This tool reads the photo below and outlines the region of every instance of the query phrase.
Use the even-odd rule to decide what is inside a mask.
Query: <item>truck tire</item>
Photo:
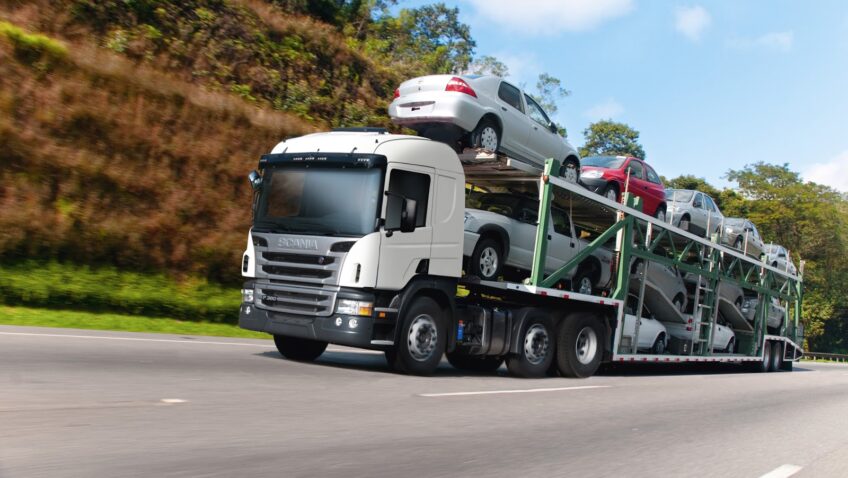
[[[751,371],[755,372],[760,373],[768,372],[770,367],[771,361],[771,357],[772,347],[770,342],[766,342],[763,346],[763,356],[761,360],[750,364]]]
[[[491,237],[483,237],[475,247],[470,260],[470,269],[469,274],[478,276],[483,280],[492,281],[496,281],[503,267],[504,258],[503,247],[499,241]]]
[[[780,370],[783,356],[783,343],[780,341],[774,341],[772,345],[771,362],[770,360],[769,371],[774,372]]]
[[[318,341],[307,339],[278,335],[274,335],[274,341],[277,348],[281,355],[291,360],[307,362],[316,360],[325,350],[328,344],[327,342]]]
[[[485,373],[490,373],[496,371],[503,364],[503,358],[490,356],[476,356],[458,353],[457,350],[446,354],[448,362],[455,368],[461,370]]]
[[[509,355],[506,359],[507,367],[511,375],[523,378],[537,378],[546,376],[548,370],[553,362],[556,349],[554,344],[555,336],[553,327],[547,318],[538,316],[528,319],[519,337],[519,353]]]
[[[556,358],[558,367],[563,376],[576,378],[585,378],[594,374],[600,366],[603,355],[604,334],[600,322],[596,316],[590,313],[580,312],[568,315],[560,325],[557,335],[557,351]]]
[[[446,329],[443,318],[443,312],[439,305],[432,299],[428,297],[418,297],[409,307],[403,317],[401,330],[397,347],[394,352],[385,354],[388,360],[394,359],[393,368],[398,371],[409,374],[418,375],[432,375],[438,366],[444,353],[447,337]]]

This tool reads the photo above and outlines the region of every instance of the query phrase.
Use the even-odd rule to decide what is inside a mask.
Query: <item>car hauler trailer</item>
[[[294,360],[315,360],[330,343],[384,351],[390,366],[402,372],[431,375],[445,354],[454,367],[479,371],[494,370],[505,361],[511,374],[526,378],[558,373],[570,377],[590,377],[603,362],[737,362],[758,371],[788,370],[799,357],[802,280],[708,239],[700,238],[640,212],[639,198],[625,192],[622,205],[558,178],[559,163],[548,161],[543,170],[505,157],[475,152],[459,155],[444,144],[418,137],[388,134],[384,131],[364,128],[303,136],[282,142],[260,160],[259,171],[249,175],[255,191],[253,223],[241,265],[245,281],[239,321],[243,328],[271,333],[281,354]],[[484,281],[462,274],[466,184],[478,189],[537,194],[540,199],[532,265],[524,281]],[[665,353],[642,352],[638,349],[640,324],[647,287],[643,275],[652,261],[698,278],[687,309],[672,301],[653,312],[654,318],[682,330]],[[591,243],[554,273],[544,274],[552,204],[567,212]],[[599,246],[614,249],[611,284],[591,295],[567,291],[565,277]],[[729,309],[719,292],[722,285],[739,287],[758,304],[746,317],[736,305]],[[719,354],[713,348],[714,331],[719,320],[730,325],[736,335],[736,349]],[[773,296],[786,305],[780,327],[767,327],[767,306]],[[638,293],[627,299],[633,282]]]

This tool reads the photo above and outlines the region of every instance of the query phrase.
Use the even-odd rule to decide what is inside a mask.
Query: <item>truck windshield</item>
[[[349,169],[286,167],[266,170],[263,180],[262,191],[259,196],[254,219],[254,229],[263,232],[292,233],[323,235],[361,236],[374,231],[381,197],[381,169]]]

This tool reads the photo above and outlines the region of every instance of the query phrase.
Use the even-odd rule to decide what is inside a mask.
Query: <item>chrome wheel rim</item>
[[[483,149],[491,151],[496,151],[498,144],[498,138],[497,133],[493,127],[488,126],[483,128],[481,132],[481,138],[480,142]]]
[[[569,164],[565,166],[565,170],[563,174],[563,178],[569,182],[576,183],[578,178],[577,168],[573,164]]]
[[[606,192],[605,197],[608,199],[612,201],[616,201],[617,199],[615,190],[611,189],[610,189]]]
[[[578,286],[578,292],[582,294],[591,294],[592,290],[592,282],[590,278],[585,276],[580,279]]]
[[[426,314],[422,314],[415,317],[410,325],[409,330],[407,343],[409,352],[412,358],[417,361],[426,361],[431,357],[436,347],[438,340],[438,334],[435,320],[430,316]]]
[[[488,278],[494,276],[497,270],[498,264],[498,254],[493,247],[490,246],[483,249],[480,254],[479,267],[482,276]]]
[[[597,352],[598,344],[598,338],[596,333],[593,328],[586,326],[578,334],[576,340],[575,349],[578,362],[585,365],[592,362]]]
[[[679,228],[685,231],[688,231],[689,227],[689,220],[681,220],[679,224]]]
[[[665,222],[666,215],[665,217],[665,211],[660,210],[660,211],[657,212],[657,216],[656,217],[659,221],[664,222]]]
[[[534,365],[541,364],[545,359],[548,353],[549,343],[549,337],[546,327],[540,324],[535,324],[530,327],[525,335],[524,346],[524,353],[527,361]]]

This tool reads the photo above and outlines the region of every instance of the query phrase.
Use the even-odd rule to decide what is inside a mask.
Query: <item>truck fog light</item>
[[[344,320],[340,317],[335,319],[335,325],[338,327],[342,325],[343,321]]]
[[[252,289],[242,289],[243,301],[243,302],[248,303],[253,303],[254,301],[254,290]]]
[[[351,329],[355,329],[358,325],[358,320],[356,319],[350,319],[348,324]]]

